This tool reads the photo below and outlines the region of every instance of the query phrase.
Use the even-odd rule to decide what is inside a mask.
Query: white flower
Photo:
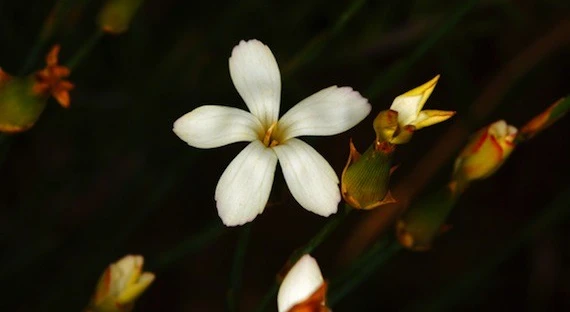
[[[278,312],[286,312],[296,305],[304,302],[311,297],[323,286],[324,282],[320,269],[315,259],[307,254],[298,260],[296,264],[292,267],[285,277],[279,289],[277,300],[278,308]],[[322,301],[316,304],[324,306],[324,294],[319,294],[318,299],[320,300],[322,295]]]
[[[219,216],[227,226],[241,225],[251,221],[264,210],[270,194],[277,162],[279,160],[287,184],[294,198],[306,209],[322,216],[327,216],[336,212],[340,196],[337,176],[325,159],[311,147],[296,137],[310,135],[334,135],[350,129],[366,117],[372,108],[367,100],[349,87],[333,86],[322,90],[300,102],[279,119],[281,80],[277,63],[270,49],[258,40],[242,41],[233,49],[229,64],[232,81],[250,112],[231,107],[208,105],[199,107],[178,119],[174,124],[174,132],[189,145],[200,148],[213,148],[241,141],[251,142],[236,157],[225,170],[216,187],[215,196]]]

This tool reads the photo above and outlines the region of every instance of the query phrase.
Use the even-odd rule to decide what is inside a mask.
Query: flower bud
[[[11,77],[0,70],[0,80],[2,80],[0,83],[0,132],[12,133],[24,131],[32,127],[37,120],[44,109],[47,102],[47,97],[39,96],[33,92],[33,87],[36,81],[31,77]]]
[[[104,32],[114,34],[122,34],[127,30],[136,12],[144,0],[107,0],[98,17],[98,24]]]
[[[551,125],[566,114],[570,108],[570,97],[566,98],[563,98],[557,101],[553,104],[547,109],[543,112],[535,117],[524,126],[519,133],[516,141],[521,141],[529,139],[533,137],[540,132]]]
[[[97,287],[86,312],[127,312],[132,311],[136,299],[145,291],[155,278],[154,274],[147,272],[142,272],[142,269],[144,260],[142,256],[138,255],[127,255],[115,263],[113,263],[105,270],[98,283]]]
[[[59,51],[59,46],[54,46],[48,54],[46,58],[47,66],[43,69],[38,71],[27,77],[13,77],[4,72],[0,68],[0,132],[19,132],[24,131],[33,126],[43,111],[47,102],[48,97],[51,95],[64,107],[68,107],[70,103],[69,92],[74,86],[68,81],[64,80],[70,73],[69,69],[63,66],[58,65],[57,55]]]
[[[493,174],[503,163],[510,155],[516,146],[514,140],[517,134],[517,130],[514,126],[509,125],[503,120],[499,120],[484,128],[477,132],[470,140],[468,144],[462,151],[456,160],[453,175],[455,182],[466,182],[479,179],[483,179]]]
[[[452,111],[430,110],[422,110],[427,100],[433,91],[439,79],[439,75],[420,86],[409,91],[395,98],[389,110],[381,112],[374,121],[374,127],[377,133],[377,139],[386,141],[392,144],[403,144],[409,142],[414,131],[447,120],[456,113]]]
[[[445,221],[449,213],[455,205],[455,197],[454,193],[448,186],[443,189],[426,197],[415,200],[412,204],[396,224],[396,230],[397,238],[401,245],[406,248],[415,251],[425,251],[430,249],[435,238],[441,233],[446,230]]]
[[[350,155],[342,174],[341,191],[344,200],[351,206],[358,209],[372,209],[387,204],[396,202],[391,195],[388,189],[390,177],[392,171],[391,166],[392,159],[395,146],[387,142],[376,142],[368,148],[364,154],[360,155],[351,141],[350,144]]]

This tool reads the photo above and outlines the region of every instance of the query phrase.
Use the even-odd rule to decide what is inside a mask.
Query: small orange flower
[[[55,45],[48,54],[46,58],[46,62],[47,64],[45,68],[36,72],[35,77],[36,82],[33,87],[33,92],[38,95],[42,95],[46,96],[51,94],[63,108],[68,108],[70,104],[70,100],[69,91],[73,89],[74,85],[66,79],[70,74],[70,69],[64,66],[58,65],[58,56],[60,49],[60,45]]]

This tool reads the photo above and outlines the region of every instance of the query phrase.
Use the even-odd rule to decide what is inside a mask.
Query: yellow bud
[[[127,255],[107,268],[99,280],[97,287],[86,312],[128,312],[133,309],[135,301],[148,287],[154,280],[154,274],[147,272],[142,272],[142,268],[144,260],[142,256],[138,255]]]
[[[350,144],[350,155],[342,174],[341,191],[344,200],[351,206],[358,209],[372,209],[386,204],[395,202],[388,189],[391,171],[391,164],[394,148],[396,147],[386,142],[377,142],[368,148],[364,154],[360,155],[351,141]]]
[[[470,140],[468,144],[462,151],[455,163],[454,176],[454,181],[466,182],[479,179],[483,179],[493,174],[503,163],[510,155],[516,146],[514,140],[517,134],[517,130],[514,126],[508,125],[504,120],[500,120],[477,132]]]
[[[104,32],[115,34],[120,34],[125,32],[128,28],[136,12],[144,0],[108,0],[102,9],[98,17],[98,24]]]

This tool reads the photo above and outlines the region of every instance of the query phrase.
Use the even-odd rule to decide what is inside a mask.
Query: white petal
[[[230,74],[233,82],[238,92],[252,113],[259,118],[266,129],[278,120],[281,88],[280,72],[276,61],[270,49],[260,41],[256,40],[250,40],[248,41],[242,41],[233,49],[232,54],[229,60]]]
[[[418,116],[420,109],[422,95],[416,95],[414,96],[399,96],[395,98],[390,108],[390,109],[398,112],[398,121],[400,125],[408,125],[412,123]]]
[[[215,192],[215,197],[217,204],[218,213],[224,224],[228,226],[232,226],[241,225],[251,221],[259,214],[263,212],[268,200],[273,182],[277,161],[277,157],[273,150],[264,146],[260,141],[255,140],[237,155],[235,159],[231,162],[222,175],[217,185]]]
[[[340,192],[338,186],[338,177],[334,171],[328,163],[319,153],[306,143],[298,139],[293,138],[282,144],[273,147],[279,159],[286,182],[294,198],[298,201],[301,206],[310,211],[322,216],[328,216],[337,212],[337,206],[340,200]]]
[[[280,139],[284,141],[290,138],[306,135],[334,135],[345,131],[353,127],[365,118],[371,112],[371,106],[366,98],[362,97],[358,92],[349,87],[342,87],[332,86],[316,93],[303,100],[288,111],[279,121],[277,129],[281,134]]]
[[[254,116],[246,111],[230,107],[208,105],[199,107],[179,118],[174,124],[173,131],[183,140],[192,146],[200,148],[211,148],[218,147],[232,143],[243,141],[252,141],[258,139],[258,135],[264,132],[258,119]]]
[[[279,289],[277,300],[279,312],[285,312],[292,308],[295,305],[305,300],[315,292],[323,283],[323,278],[319,267],[315,259],[307,254],[300,258],[297,262],[290,270],[285,277]]]

